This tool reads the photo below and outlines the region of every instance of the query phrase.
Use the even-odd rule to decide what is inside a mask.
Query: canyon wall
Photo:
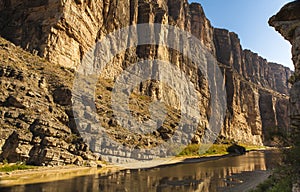
[[[290,118],[291,120],[290,125],[292,133],[292,140],[294,144],[299,145],[300,129],[299,130],[300,124],[300,96],[299,98],[300,92],[300,16],[299,12],[300,8],[300,1],[298,0],[290,3],[284,6],[277,14],[270,18],[269,23],[272,26],[287,40],[292,44],[292,58],[295,68],[295,72],[291,79],[293,85],[290,91]]]
[[[290,151],[287,155],[286,153],[287,158],[286,159],[287,165],[291,167],[292,173],[287,173],[293,175],[293,181],[292,191],[295,192],[300,191],[299,168],[299,157],[294,154],[298,154],[300,143],[300,80],[300,1],[296,0],[283,6],[277,14],[270,18],[269,23],[272,26],[287,40],[292,44],[292,59],[295,67],[295,71],[294,75],[290,79],[292,86],[290,93],[290,102],[289,100],[290,108],[290,140],[290,145],[294,147]]]
[[[225,120],[219,138],[227,140],[233,140],[243,143],[260,145],[265,144],[273,144],[268,138],[269,130],[277,128],[288,130],[288,95],[290,86],[288,80],[293,71],[279,64],[271,63],[249,50],[243,50],[237,34],[224,29],[219,29],[212,27],[200,4],[195,3],[189,4],[187,0],[157,0],[153,1],[147,0],[93,0],[31,0],[0,0],[0,35],[25,49],[44,58],[54,65],[58,64],[64,67],[76,69],[87,50],[109,33],[117,29],[135,24],[146,23],[159,23],[173,25],[194,35],[217,60],[226,82],[227,100],[227,107]],[[198,143],[201,137],[201,130],[206,129],[209,118],[209,89],[202,76],[192,63],[181,54],[173,50],[161,46],[143,45],[125,51],[114,58],[103,74],[103,78],[113,80],[129,66],[134,63],[143,59],[160,59],[165,60],[173,64],[188,76],[195,86],[200,99],[198,105],[200,109],[201,116],[205,119],[199,128],[199,132],[192,141]],[[155,100],[163,100],[175,109],[179,109],[180,105],[174,94],[169,94],[169,89],[152,82],[143,82],[138,92],[148,96]],[[102,121],[110,127],[116,124],[114,117],[109,115],[108,102],[102,94],[96,102],[97,110],[102,111],[101,116]],[[169,138],[172,132],[169,127],[165,127],[152,134],[165,138]],[[2,144],[2,150],[11,134],[1,134]],[[115,138],[123,138],[127,133],[118,133],[112,132]],[[74,118],[73,115],[68,114],[68,118]],[[2,117],[4,125],[6,117]]]

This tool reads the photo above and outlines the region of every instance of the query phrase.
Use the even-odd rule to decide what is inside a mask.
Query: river
[[[241,156],[228,157],[202,162],[189,162],[147,169],[121,171],[107,175],[103,175],[99,174],[86,176],[77,177],[70,179],[44,183],[29,184],[9,187],[0,187],[1,192],[86,192],[92,191],[115,192],[150,192],[154,191],[161,192],[192,192],[196,191],[201,192],[236,191],[238,192],[247,191],[269,176],[271,170],[276,166],[280,159],[280,153],[277,151],[254,151]]]

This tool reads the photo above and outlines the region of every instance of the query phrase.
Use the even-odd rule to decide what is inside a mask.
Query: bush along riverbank
[[[10,172],[20,170],[25,170],[38,168],[36,166],[26,165],[25,163],[21,162],[20,162],[13,164],[9,164],[4,161],[4,163],[0,164],[0,172]]]
[[[274,170],[272,175],[269,176],[269,178],[260,184],[253,190],[250,192],[299,192],[300,190],[299,181],[300,159],[300,147],[298,146],[294,146],[288,148],[282,149],[283,151],[283,160],[280,166],[279,166]]]
[[[192,144],[187,146],[184,150],[180,152],[177,156],[185,157],[194,156],[200,156],[198,157],[205,156],[222,155],[226,155],[231,153],[234,154],[243,154],[248,151],[256,150],[267,149],[263,146],[257,146],[242,144],[238,144],[234,143],[232,144],[226,143],[228,144],[212,144],[209,148],[208,146],[206,151],[202,151],[198,150],[201,149],[201,145],[199,144]]]

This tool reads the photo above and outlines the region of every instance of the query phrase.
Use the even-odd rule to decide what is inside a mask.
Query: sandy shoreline
[[[236,156],[233,154],[228,154],[224,155],[217,155],[197,157],[194,156],[190,157],[177,157],[167,158],[160,160],[154,160],[141,165],[130,168],[130,164],[124,167],[113,165],[106,165],[102,168],[98,168],[82,167],[73,165],[67,166],[45,167],[38,167],[35,169],[24,170],[20,170],[9,172],[0,172],[0,187],[29,184],[37,183],[52,182],[54,181],[70,179],[75,177],[91,175],[97,174],[101,174],[105,175],[119,171],[129,169],[149,169],[155,167],[160,167],[167,166],[184,163],[195,163],[216,160],[233,156]]]
[[[111,166],[109,165],[102,168],[97,168],[83,167],[72,165],[68,166],[64,166],[46,167],[38,167],[34,169],[23,170],[19,170],[10,172],[0,172],[0,187],[29,184],[38,183],[50,182],[69,179],[76,177],[89,175],[100,174],[107,174],[122,170],[122,168],[115,166]]]

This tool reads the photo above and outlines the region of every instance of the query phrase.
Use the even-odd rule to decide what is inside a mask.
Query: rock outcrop
[[[290,134],[290,145],[293,146],[286,159],[287,165],[291,167],[293,178],[292,183],[293,181],[292,192],[300,192],[299,186],[300,182],[299,177],[299,173],[300,168],[299,163],[299,156],[295,155],[299,152],[300,141],[299,143],[300,137],[300,1],[298,0],[292,2],[285,5],[277,14],[270,18],[269,23],[272,26],[287,40],[292,44],[292,59],[295,67],[295,71],[294,75],[290,78],[292,85],[290,92]],[[285,173],[290,175],[290,173]]]
[[[271,63],[249,50],[243,50],[237,34],[224,29],[213,28],[206,17],[200,4],[195,3],[189,4],[187,0],[125,0],[121,1],[113,0],[75,0],[53,0],[49,1],[39,0],[32,1],[0,0],[0,35],[27,50],[44,58],[48,61],[46,65],[58,65],[65,66],[59,71],[67,73],[65,68],[76,69],[87,50],[96,42],[114,30],[134,24],[147,23],[159,23],[173,25],[192,34],[201,41],[208,51],[216,57],[226,82],[227,100],[227,108],[225,120],[219,138],[234,140],[239,142],[259,145],[266,144],[272,144],[267,138],[268,130],[276,128],[287,129],[289,77],[293,72],[282,65]],[[58,76],[68,78],[56,86],[48,82],[53,78],[44,77],[42,71],[47,71],[50,67],[42,67],[36,76],[37,82],[29,81],[25,87],[30,87],[31,83],[38,86],[37,89],[19,96],[10,93],[8,85],[3,89],[7,91],[1,93],[3,110],[10,111],[16,111],[12,124],[3,113],[1,124],[0,135],[3,158],[9,159],[24,153],[28,161],[39,162],[46,162],[44,158],[36,157],[44,154],[39,147],[33,147],[37,131],[44,141],[37,141],[37,145],[49,146],[61,149],[73,158],[77,153],[87,153],[87,149],[77,148],[81,142],[72,144],[64,139],[65,143],[60,146],[56,140],[67,133],[78,137],[71,111],[70,85],[73,74]],[[181,54],[173,50],[161,46],[143,45],[125,51],[114,58],[101,77],[100,84],[97,88],[96,106],[102,124],[113,138],[120,141],[125,145],[129,143],[136,147],[149,147],[154,146],[171,137],[178,123],[178,110],[180,106],[176,97],[168,88],[156,82],[143,82],[133,97],[139,104],[137,108],[132,107],[132,112],[138,119],[147,120],[149,115],[143,108],[148,106],[145,101],[161,100],[168,104],[167,110],[174,110],[170,113],[168,122],[150,135],[136,135],[122,129],[112,113],[110,95],[114,81],[119,74],[133,63],[145,59],[160,59],[168,61],[185,73],[195,85],[200,102],[198,104],[203,121],[199,126],[199,131],[191,142],[198,143],[207,124],[209,117],[209,89],[202,76],[192,63]],[[45,106],[46,114],[41,107],[30,119],[30,123],[26,125],[24,129],[18,129],[17,120],[22,110],[30,108],[30,97],[36,98],[36,102]],[[57,137],[52,130],[62,130]],[[38,114],[45,114],[48,118],[39,118]],[[93,129],[89,124],[82,124],[88,129]],[[56,161],[58,155],[52,155],[52,160]],[[11,148],[18,152],[8,153]],[[30,132],[25,138],[25,130]],[[12,85],[12,80],[8,80],[1,76]],[[88,117],[90,114],[82,114]]]
[[[299,14],[300,6],[300,1],[298,0],[286,5],[275,15],[269,20],[269,24],[275,28],[280,34],[292,44],[292,57],[294,64],[295,68],[295,72],[291,79],[293,85],[290,91],[290,118],[291,120],[290,125],[292,133],[293,131],[294,142],[299,141],[300,133],[299,135],[300,125],[300,67],[300,12]]]
[[[73,122],[72,115],[70,91],[73,74],[72,72],[57,65],[50,64],[44,60],[25,51],[0,37],[0,86],[1,90],[0,99],[0,161],[6,160],[9,162],[25,162],[37,165],[59,165],[72,164],[96,166],[97,157],[89,151],[87,146],[80,137]]]

